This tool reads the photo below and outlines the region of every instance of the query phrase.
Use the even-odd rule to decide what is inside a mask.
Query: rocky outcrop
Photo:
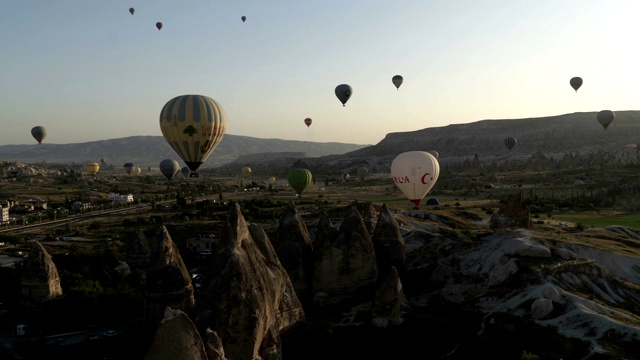
[[[222,342],[226,356],[231,359],[281,359],[280,331],[303,319],[305,314],[288,275],[263,229],[259,226],[247,224],[237,203],[231,203],[218,250],[213,259],[213,266],[206,275],[211,279],[202,298],[198,303],[195,317],[198,328],[202,334],[208,329],[217,333]]]
[[[144,231],[139,230],[135,235],[132,240],[127,253],[127,262],[131,268],[136,269],[147,269],[150,265],[151,254],[151,250],[147,239],[143,232]]]
[[[336,237],[330,249],[323,245],[323,252],[321,257],[320,264],[316,264],[316,280],[314,289],[316,293],[320,292],[328,294],[332,302],[351,296],[362,291],[372,291],[377,277],[377,267],[374,246],[363,220],[355,206],[351,206],[351,213],[342,221]]]
[[[152,264],[147,277],[147,293],[145,305],[145,319],[151,323],[161,320],[164,316],[164,311],[167,306],[188,313],[193,309],[195,301],[193,287],[190,276],[177,247],[173,241],[165,226],[161,226],[156,233],[156,245],[152,257]]]
[[[406,258],[406,254],[405,243],[400,230],[398,223],[385,204],[383,204],[373,235],[373,241],[377,260],[378,270],[378,278],[381,280],[385,279],[391,267],[395,267],[401,273],[404,269],[404,265]]]
[[[216,332],[211,330],[208,327],[205,331],[205,350],[207,354],[208,360],[228,360],[225,356],[224,349],[222,343],[222,341]]]
[[[376,292],[371,306],[372,316],[372,324],[375,326],[384,327],[396,325],[402,323],[402,313],[403,307],[407,304],[407,300],[404,295],[402,284],[396,268],[392,266],[385,280]]]
[[[60,283],[60,278],[56,267],[51,257],[46,250],[37,240],[33,245],[25,262],[23,267],[21,280],[22,294],[27,297],[36,301],[40,301],[52,299],[58,296],[62,295],[62,289]]]
[[[287,272],[294,286],[296,293],[303,303],[311,299],[312,295],[311,291],[313,278],[314,255],[313,245],[308,230],[304,221],[298,212],[294,204],[290,203],[281,215],[273,246],[282,265]]]
[[[191,319],[184,312],[167,307],[164,313],[164,317],[161,321],[157,329],[153,340],[150,347],[145,356],[144,360],[209,360],[201,337]]]

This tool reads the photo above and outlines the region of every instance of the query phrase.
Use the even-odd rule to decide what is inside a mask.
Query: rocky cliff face
[[[151,324],[161,320],[164,316],[164,312],[167,306],[188,313],[193,310],[195,302],[194,297],[194,292],[190,276],[176,246],[166,228],[162,225],[157,231],[155,240],[156,244],[151,260],[152,264],[147,275],[147,291],[145,311],[145,318]]]
[[[164,317],[160,322],[150,347],[145,356],[144,360],[209,360],[205,348],[203,341],[191,319],[184,312],[167,307],[164,312]]]
[[[282,356],[281,352],[280,331],[294,324],[305,317],[304,311],[291,282],[264,230],[258,226],[248,226],[237,203],[232,203],[230,207],[217,252],[214,256],[213,265],[206,275],[210,280],[202,299],[198,301],[196,312],[196,323],[202,334],[207,329],[216,332],[221,340],[226,356],[231,359],[278,359]]]
[[[52,299],[58,296],[62,295],[62,289],[60,283],[60,278],[56,267],[50,256],[46,250],[37,240],[33,245],[25,262],[23,267],[21,280],[22,294],[36,301],[40,301]]]

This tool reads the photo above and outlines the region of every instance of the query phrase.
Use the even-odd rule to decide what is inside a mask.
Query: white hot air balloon
[[[391,174],[395,184],[415,206],[414,210],[417,209],[425,195],[430,191],[437,181],[439,174],[439,164],[436,158],[432,154],[422,151],[410,151],[399,154],[393,161],[391,165]]]

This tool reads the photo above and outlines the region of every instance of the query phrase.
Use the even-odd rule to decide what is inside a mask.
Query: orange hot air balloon
[[[307,126],[308,128],[312,123],[312,119],[310,118],[306,118],[304,121],[304,122]]]
[[[163,24],[162,22],[157,22],[156,25],[156,27],[159,29],[157,30],[161,30],[163,28]]]

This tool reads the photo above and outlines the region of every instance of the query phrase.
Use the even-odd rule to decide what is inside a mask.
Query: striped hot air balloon
[[[169,144],[184,161],[191,171],[195,172],[209,156],[222,139],[226,131],[226,115],[224,110],[218,102],[209,97],[200,95],[182,95],[172,99],[165,104],[160,114],[160,125],[162,133]]]

